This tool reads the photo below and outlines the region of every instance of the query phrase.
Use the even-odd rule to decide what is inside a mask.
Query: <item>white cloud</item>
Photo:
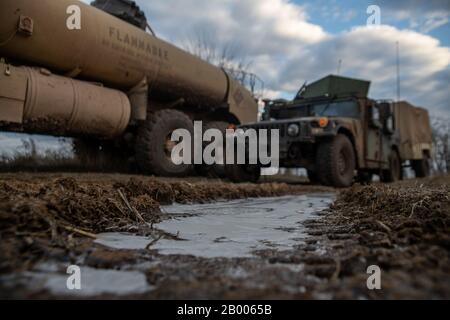
[[[320,41],[326,37],[326,33],[321,27],[308,22],[305,9],[286,0],[212,0],[208,1],[194,0],[178,0],[164,1],[143,2],[142,6],[148,14],[151,23],[155,29],[160,31],[162,35],[179,44],[194,33],[200,28],[214,35],[218,42],[225,43],[232,42],[246,49],[247,53],[254,55],[272,53],[276,53],[281,45],[291,49],[293,44],[310,44]],[[173,22],[183,22],[182,26]],[[172,10],[175,8],[183,8],[183,10]]]
[[[414,21],[420,28],[420,32],[428,33],[438,28],[447,24],[450,20],[450,16],[448,13],[442,12],[432,12],[425,15],[425,18],[422,24],[419,22]]]
[[[327,2],[321,1],[315,1],[306,6],[307,10],[314,12],[320,16],[320,18],[328,20],[332,19],[333,20],[343,22],[348,22],[357,17],[358,13],[356,10],[345,8],[340,4],[333,1],[328,1],[324,0]]]
[[[381,7],[383,18],[389,22],[393,20],[396,21],[408,21],[410,28],[424,33],[428,33],[449,23],[450,21],[450,1],[446,0],[398,0],[394,1],[388,0],[374,0],[373,2]]]
[[[428,107],[435,110],[449,110],[450,49],[441,45],[437,39],[413,30],[400,30],[394,27],[384,26],[374,29],[360,26],[336,35],[329,34],[321,27],[310,22],[307,7],[301,6],[287,0],[164,0],[138,1],[148,17],[152,26],[159,36],[181,46],[188,39],[193,37],[200,30],[208,33],[210,37],[216,41],[218,46],[231,44],[240,50],[240,54],[245,55],[248,61],[252,61],[252,68],[265,82],[269,96],[292,94],[307,80],[312,81],[331,73],[336,73],[339,59],[343,59],[342,74],[372,80],[373,84],[372,97],[377,98],[395,98],[396,89],[395,46],[396,40],[401,42],[402,70],[402,97],[416,104]],[[378,0],[384,12],[389,10],[405,17],[412,11],[421,10],[429,23],[421,26],[428,31],[440,24],[449,12],[444,5],[449,1],[430,0],[428,5],[421,0],[413,0],[413,6],[404,0],[396,1]]]
[[[367,79],[373,82],[372,97],[377,98],[396,98],[396,41],[400,42],[401,52],[402,97],[414,103],[434,109],[449,109],[449,103],[447,99],[450,85],[449,80],[450,48],[440,46],[439,41],[429,36],[408,30],[401,30],[388,26],[382,26],[378,28],[358,27],[350,31],[332,37],[318,44],[310,46],[295,59],[286,65],[282,77],[279,82],[284,90],[293,90],[305,80],[315,79],[327,74],[336,72],[339,59],[343,60],[342,71],[344,75]]]

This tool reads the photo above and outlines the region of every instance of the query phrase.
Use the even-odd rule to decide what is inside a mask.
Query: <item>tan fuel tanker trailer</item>
[[[164,41],[145,31],[146,19],[133,2],[126,0],[97,0],[90,6],[74,0],[0,0],[0,130],[16,131],[112,141],[117,145],[126,145],[133,150],[133,157],[142,171],[162,175],[186,175],[192,169],[190,165],[175,166],[170,159],[170,135],[175,129],[184,128],[193,132],[193,120],[202,120],[210,126],[222,126],[226,123],[236,124],[256,121],[257,105],[251,93],[224,71]]]

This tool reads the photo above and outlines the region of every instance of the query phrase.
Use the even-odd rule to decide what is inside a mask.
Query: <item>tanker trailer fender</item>
[[[127,95],[130,101],[131,108],[130,125],[135,125],[139,121],[143,121],[147,120],[148,109],[149,91],[149,83],[147,77],[144,77],[137,85],[127,92]]]
[[[227,98],[226,98],[229,109],[229,112],[233,115],[239,120],[239,124],[253,123],[257,121],[258,115],[258,103],[249,91],[223,69],[222,69],[225,74],[227,78],[228,82]]]
[[[1,59],[0,64],[0,122],[2,126],[7,128],[13,126],[18,128],[22,125],[24,116],[24,108],[26,99],[28,79],[26,72],[15,72],[15,69],[10,65],[5,63],[4,59]]]

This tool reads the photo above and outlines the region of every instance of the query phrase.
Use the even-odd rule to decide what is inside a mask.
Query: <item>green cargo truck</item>
[[[417,108],[405,102],[377,101],[368,98],[370,82],[331,75],[323,79],[301,88],[293,101],[267,101],[262,122],[248,124],[241,127],[244,131],[250,129],[278,129],[280,136],[280,166],[288,168],[306,168],[311,182],[337,187],[348,187],[356,181],[365,182],[371,181],[374,174],[378,174],[383,182],[393,182],[403,178],[403,168],[409,162],[418,177],[428,176],[430,172],[429,162],[432,149],[432,135],[428,113],[425,109]],[[245,180],[258,181],[260,170],[254,166],[233,165],[227,167],[228,176],[235,182],[241,182]]]

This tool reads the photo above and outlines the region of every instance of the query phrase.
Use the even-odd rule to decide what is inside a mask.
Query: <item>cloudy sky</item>
[[[232,46],[251,63],[251,69],[266,82],[266,97],[292,97],[297,89],[306,81],[313,81],[329,74],[337,74],[339,61],[342,60],[341,75],[373,80],[371,96],[377,99],[394,99],[396,95],[396,42],[400,41],[401,61],[402,98],[415,104],[429,108],[432,112],[450,114],[450,0],[348,0],[342,1],[328,0],[156,0],[149,1],[137,0],[147,15],[153,28],[159,37],[181,46],[201,32],[206,34],[220,46]],[[378,5],[381,10],[381,27],[367,27],[367,9],[369,5]]]

